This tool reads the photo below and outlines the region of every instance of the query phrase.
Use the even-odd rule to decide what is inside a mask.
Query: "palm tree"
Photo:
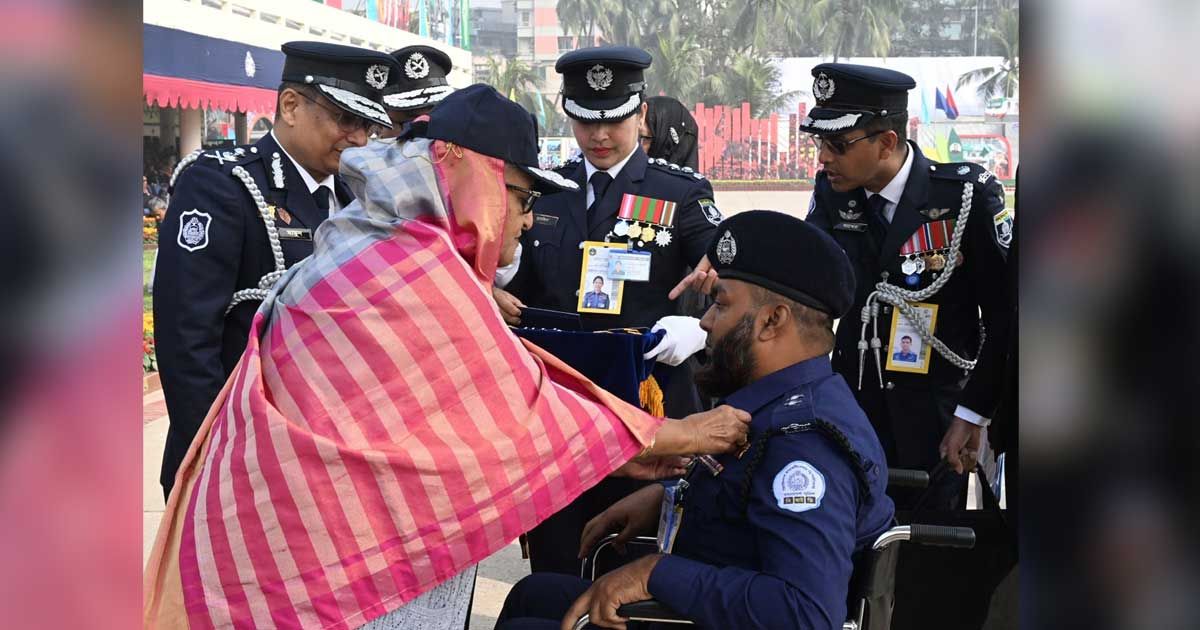
[[[506,59],[491,57],[487,59],[488,67],[485,80],[501,94],[518,103],[539,117],[539,121],[544,127],[547,123],[544,113],[547,109],[543,97],[539,91],[543,79],[536,70],[520,58]]]
[[[986,101],[1000,94],[1008,98],[1014,97],[1019,81],[1019,18],[1017,8],[1005,8],[997,14],[996,24],[988,26],[984,31],[985,36],[996,42],[1003,50],[1001,65],[975,69],[958,77],[957,86],[961,87],[966,84],[981,81],[977,88],[977,93]]]
[[[666,31],[657,35],[657,45],[649,51],[654,55],[654,62],[650,67],[647,79],[650,93],[662,92],[687,104],[696,103],[704,60],[703,51],[694,33],[680,34],[677,23],[672,23]]]
[[[711,87],[720,102],[728,104],[739,103],[745,101],[750,103],[752,116],[759,117],[788,107],[798,94],[794,91],[783,92],[780,85],[780,70],[768,59],[747,51],[735,54],[730,63],[723,71],[712,77]]]
[[[821,26],[817,31],[820,38],[820,47],[823,53],[832,55],[834,61],[849,56],[875,56],[886,57],[891,47],[890,31],[899,21],[902,3],[898,0],[811,0],[809,10],[802,13]]]

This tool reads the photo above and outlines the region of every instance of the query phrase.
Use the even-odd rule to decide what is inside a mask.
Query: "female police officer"
[[[679,306],[667,294],[702,257],[721,216],[714,203],[710,183],[690,168],[648,158],[639,144],[639,128],[646,113],[644,69],[652,63],[649,53],[630,46],[583,48],[560,57],[555,69],[563,75],[563,109],[570,118],[581,155],[557,171],[560,175],[579,184],[581,189],[541,199],[534,208],[534,226],[523,235],[517,273],[496,297],[510,324],[518,322],[522,306],[580,313],[582,327],[587,330],[650,326],[667,331],[662,342],[646,355],[664,364],[654,373],[663,388],[667,417],[681,417],[701,409],[689,369],[679,364],[703,347],[705,336],[696,318],[678,316]],[[626,277],[608,290],[612,300],[603,312],[585,306],[583,300],[596,273],[584,273],[584,256],[607,250],[603,244],[618,244],[621,255],[636,257],[638,272],[625,260]],[[609,496],[597,498],[588,513],[574,517],[563,540],[540,551],[540,531],[530,535],[535,570],[577,571],[574,547],[584,521],[625,493],[617,489]],[[562,561],[542,562],[551,553]]]

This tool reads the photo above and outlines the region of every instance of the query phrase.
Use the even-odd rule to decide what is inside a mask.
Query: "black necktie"
[[[868,200],[868,204],[870,212],[868,218],[868,224],[870,232],[875,242],[876,246],[881,248],[886,237],[888,227],[888,223],[885,213],[885,206],[889,201],[881,195],[877,194],[871,196]]]
[[[600,201],[608,187],[612,183],[613,179],[607,172],[601,171],[596,171],[589,179],[594,195],[593,203],[589,207],[589,211]]]
[[[328,215],[329,214],[331,199],[331,192],[328,187],[322,185],[313,193],[314,199],[318,207]]]

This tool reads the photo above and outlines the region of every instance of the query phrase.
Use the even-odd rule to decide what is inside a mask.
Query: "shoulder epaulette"
[[[948,179],[962,181],[968,181],[982,185],[988,183],[996,177],[985,168],[972,162],[955,162],[957,163],[930,164],[930,177],[941,179]]]
[[[689,176],[698,179],[704,179],[704,176],[690,167],[680,165],[668,162],[664,159],[660,158],[649,158],[647,164],[658,167],[663,170],[682,176]]]

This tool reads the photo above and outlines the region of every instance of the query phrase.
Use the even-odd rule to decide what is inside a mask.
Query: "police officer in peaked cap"
[[[284,271],[313,252],[313,236],[321,222],[353,199],[351,191],[338,174],[340,155],[345,148],[359,147],[392,124],[382,104],[382,93],[393,71],[394,60],[384,53],[336,44],[300,41],[283,44],[285,59],[278,95],[273,130],[254,144],[227,150],[198,150],[181,161],[172,179],[172,196],[162,228],[154,285],[155,336],[162,384],[170,421],[160,481],[168,497],[178,468],[209,408],[245,348],[251,319],[264,295]]]
[[[908,135],[908,91],[916,85],[911,77],[889,69],[829,62],[813,68],[815,106],[800,128],[812,135],[823,169],[818,173],[808,220],[831,233],[851,257],[857,282],[852,324],[848,321],[838,329],[833,364],[846,377],[879,434],[892,467],[932,469],[942,458],[958,471],[972,468],[978,455],[980,432],[998,407],[1001,371],[988,347],[1007,348],[1013,310],[1009,293],[1003,290],[1014,216],[1005,206],[1004,190],[993,174],[972,162],[939,164],[927,159]],[[949,505],[965,486],[965,477],[951,473],[936,494],[941,505]],[[905,334],[913,340],[917,362],[894,360]]]
[[[497,301],[510,324],[519,321],[522,306],[580,313],[584,330],[651,326],[666,331],[663,341],[646,356],[660,361],[654,375],[663,388],[667,416],[681,418],[703,408],[684,360],[702,348],[705,339],[697,318],[680,315],[678,304],[667,297],[669,292],[704,255],[704,250],[722,217],[715,204],[710,183],[693,169],[659,160],[649,160],[639,143],[639,129],[646,114],[644,70],[651,65],[651,56],[643,50],[626,46],[608,46],[576,50],[562,56],[555,65],[563,80],[562,103],[582,155],[556,171],[580,186],[580,190],[542,198],[534,207],[534,226],[523,235],[514,278],[498,277]],[[642,275],[618,281],[606,277],[605,286],[611,289],[606,309],[587,308],[582,297],[591,290],[593,274],[587,276],[587,286],[581,286],[583,256],[596,248],[588,243],[613,243],[648,256],[649,266]],[[534,570],[578,571],[573,543],[587,518],[622,494],[597,499],[585,513],[577,514],[560,543],[541,545],[538,529],[530,537]]]
[[[397,136],[403,124],[431,111],[434,106],[454,90],[446,80],[453,66],[450,57],[442,51],[426,45],[414,45],[399,49],[391,53],[396,65],[393,82],[384,89],[383,102],[394,128],[383,137]]]

